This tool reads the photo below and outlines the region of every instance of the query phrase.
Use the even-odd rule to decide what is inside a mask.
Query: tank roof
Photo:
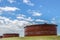
[[[43,24],[39,24],[29,25],[25,27],[37,26],[45,26],[43,25],[48,26],[56,26],[57,28],[57,25],[55,24],[49,24],[45,23]]]

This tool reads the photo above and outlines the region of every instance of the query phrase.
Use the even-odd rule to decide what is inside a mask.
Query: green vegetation
[[[1,40],[60,40],[60,36],[30,36],[28,37],[17,37],[5,38],[0,39]]]
[[[57,39],[60,40],[60,36],[58,36]]]

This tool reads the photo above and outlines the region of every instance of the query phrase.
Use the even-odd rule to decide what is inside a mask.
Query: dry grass
[[[29,37],[17,37],[5,38],[0,39],[1,40],[60,40],[60,36],[31,36]]]

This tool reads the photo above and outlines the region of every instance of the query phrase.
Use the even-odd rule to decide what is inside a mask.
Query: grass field
[[[29,37],[17,37],[5,38],[0,39],[1,40],[60,40],[60,36],[31,36]]]

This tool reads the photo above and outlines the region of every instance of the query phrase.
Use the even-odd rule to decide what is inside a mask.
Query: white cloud
[[[0,16],[0,24],[4,24],[4,25],[12,22],[13,21],[8,18]]]
[[[21,9],[14,7],[10,7],[6,6],[4,7],[0,7],[0,11],[14,11],[19,10]]]
[[[43,14],[38,11],[32,10],[28,10],[28,13],[32,14],[32,16],[41,16]]]
[[[25,19],[26,15],[22,14],[18,14],[17,17],[17,19]]]
[[[56,24],[56,21],[51,21],[52,24]]]
[[[25,17],[27,16],[23,14],[19,14],[18,16],[17,14],[17,19],[21,20],[30,21],[30,22],[34,20],[35,19],[33,19],[30,17]]]
[[[21,28],[22,26],[22,28],[26,26],[32,24],[30,22],[22,20],[18,21],[19,20],[14,20],[13,23],[19,27]]]
[[[51,23],[56,24],[56,18],[54,18],[56,17],[52,18]]]
[[[6,0],[11,3],[17,2],[14,0]]]
[[[10,20],[9,18],[4,17],[0,16],[0,27],[2,25],[3,27],[9,28],[12,27],[13,28],[12,26],[14,26],[15,29],[15,26],[18,27],[17,25],[18,25],[22,27],[26,24],[26,25],[29,24],[30,22],[24,20]],[[4,25],[4,26],[3,26]]]
[[[48,23],[48,21],[39,19],[34,20],[37,22],[39,22]]]
[[[52,17],[52,20],[56,20],[55,16],[53,19]]]
[[[23,4],[24,3],[28,5],[33,6],[35,5],[29,0],[23,0]]]
[[[33,21],[35,20],[30,17],[26,18],[25,20],[29,21]]]
[[[15,3],[17,1],[13,0],[7,0],[9,3]],[[5,1],[5,0],[0,0],[0,2]]]
[[[33,16],[41,16],[43,14],[38,12],[33,12]]]

